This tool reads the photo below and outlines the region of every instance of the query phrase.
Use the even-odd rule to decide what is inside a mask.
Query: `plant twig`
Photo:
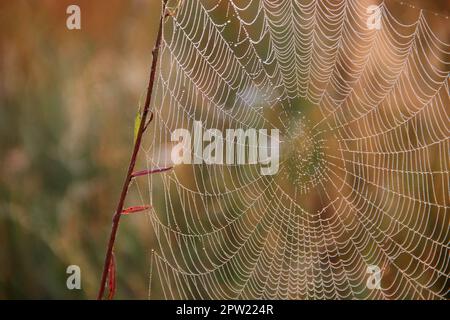
[[[171,170],[173,168],[171,167],[167,167],[163,168],[149,169],[136,172],[133,173],[132,176],[134,178],[142,176],[151,175],[151,174],[160,173]]]
[[[108,283],[109,287],[108,300],[109,300],[113,299],[116,289],[116,273],[115,266],[116,268],[115,261],[114,250],[112,253],[110,265],[108,269],[109,279]]]
[[[139,127],[136,138],[127,173],[116,210],[113,216],[111,231],[106,254],[101,281],[100,288],[98,294],[97,299],[101,300],[104,296],[106,285],[113,261],[113,253],[114,245],[125,200],[129,187],[133,177],[133,171],[137,160],[137,156],[140,149],[143,134],[148,124],[146,121],[152,96],[157,65],[158,57],[162,39],[162,30],[163,22],[166,12],[166,6],[168,0],[164,0],[162,11],[159,23],[159,28],[155,45],[152,51],[152,62],[150,75],[146,98]],[[108,298],[113,298],[114,292],[110,292]],[[115,290],[115,284],[113,289],[109,291]]]

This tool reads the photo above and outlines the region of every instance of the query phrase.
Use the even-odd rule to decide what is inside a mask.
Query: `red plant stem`
[[[160,16],[159,28],[155,45],[152,51],[152,61],[151,70],[145,103],[140,124],[137,135],[125,180],[123,186],[117,208],[113,217],[111,231],[106,254],[101,281],[100,287],[97,298],[99,301],[103,298],[107,281],[112,258],[114,245],[125,200],[129,187],[136,162],[138,153],[140,149],[143,134],[152,96],[157,66],[158,57],[162,39],[162,32],[163,20],[165,16],[167,0],[164,0],[161,17]]]
[[[115,268],[116,268],[114,252],[113,250],[112,254],[110,266],[108,269],[109,279],[109,287],[108,300],[114,299],[113,298],[115,293],[116,285],[116,272]]]

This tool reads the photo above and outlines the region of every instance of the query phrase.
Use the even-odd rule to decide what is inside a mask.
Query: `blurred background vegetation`
[[[95,298],[98,287],[111,218],[118,197],[128,161],[133,139],[133,121],[139,98],[146,85],[152,49],[157,30],[160,7],[160,0],[76,0],[16,0],[0,2],[0,258],[0,299],[21,298]],[[118,242],[121,249],[116,251],[118,274],[118,298],[145,298],[147,294],[149,260],[147,244],[151,238],[145,216],[121,223]],[[66,287],[66,267],[71,264],[80,265],[82,272],[82,290],[69,291]],[[66,27],[66,7],[71,4],[78,4],[82,11],[82,30],[69,31]],[[449,1],[424,1],[409,1],[437,12],[449,7]]]
[[[97,290],[111,218],[128,161],[133,138],[133,122],[139,98],[147,82],[152,49],[157,30],[160,4],[158,0],[144,1],[99,0],[91,1],[63,1],[51,0],[29,1],[0,1],[0,177],[0,298],[94,298]],[[121,242],[118,258],[120,297],[135,298],[146,298],[148,270],[145,248],[140,247],[149,228],[139,229],[139,218],[134,226],[121,225],[121,234],[128,234]],[[72,3],[81,6],[82,30],[69,31],[66,27],[66,7]],[[66,289],[66,267],[72,264],[80,265],[82,272],[82,291]]]

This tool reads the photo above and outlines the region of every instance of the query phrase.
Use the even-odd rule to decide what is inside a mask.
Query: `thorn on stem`
[[[153,112],[150,112],[149,118],[146,123],[143,129],[144,133],[145,132],[148,126],[151,122],[153,120],[154,114]]]
[[[143,176],[152,174],[161,173],[172,169],[172,167],[165,167],[167,168],[163,168],[151,169],[139,171],[132,173],[132,178],[139,177],[139,176]]]

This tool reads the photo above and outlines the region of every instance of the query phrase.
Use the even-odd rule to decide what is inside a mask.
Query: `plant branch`
[[[151,69],[145,104],[142,112],[142,116],[128,168],[127,174],[124,182],[117,207],[112,220],[112,226],[105,259],[99,292],[98,293],[97,299],[101,300],[104,296],[107,281],[113,257],[113,251],[120,220],[122,213],[126,196],[131,182],[133,178],[133,173],[140,148],[143,134],[148,124],[147,119],[148,114],[153,91],[155,77],[156,73],[158,57],[162,39],[162,28],[166,10],[167,0],[163,0],[163,5],[162,12],[159,23],[159,28],[155,45],[152,51],[152,60]],[[108,298],[112,298],[111,293]],[[150,119],[151,122],[152,117]]]

